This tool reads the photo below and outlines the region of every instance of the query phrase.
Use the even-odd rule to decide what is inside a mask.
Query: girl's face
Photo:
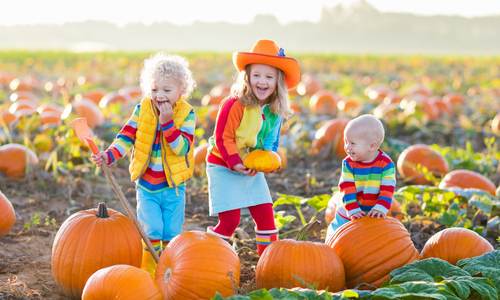
[[[269,98],[275,90],[277,85],[277,68],[269,65],[263,64],[252,64],[251,67],[249,77],[251,87],[254,94],[259,101],[263,104],[267,103]]]
[[[173,107],[183,93],[180,86],[179,81],[171,77],[167,77],[160,80],[155,80],[152,85],[151,92],[151,98],[158,109],[160,103],[167,102]]]

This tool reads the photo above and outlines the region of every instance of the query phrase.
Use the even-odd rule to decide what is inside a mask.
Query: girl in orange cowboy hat
[[[243,164],[243,160],[250,152],[263,147],[267,150],[277,151],[282,120],[291,116],[293,112],[290,107],[288,97],[288,89],[295,87],[301,81],[301,70],[298,62],[293,58],[285,56],[284,50],[271,40],[260,39],[256,43],[250,52],[234,52],[233,57],[234,65],[239,72],[235,85],[230,96],[223,100],[220,105],[213,136],[209,140],[209,146],[206,160],[209,191],[209,212],[211,216],[219,215],[219,223],[214,227],[209,227],[206,231],[228,241],[239,224],[241,213],[250,213],[256,224],[256,237],[259,257],[269,244],[278,239],[278,230],[275,225],[271,194],[263,173],[248,169]],[[278,168],[270,173],[278,172]]]

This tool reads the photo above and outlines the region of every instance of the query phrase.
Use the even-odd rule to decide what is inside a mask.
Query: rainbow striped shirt
[[[355,213],[362,211],[368,212],[372,209],[378,210],[386,214],[390,210],[396,182],[395,173],[395,166],[389,156],[379,149],[379,154],[372,162],[366,163],[352,161],[350,157],[344,158],[342,173],[339,184],[340,192],[344,193],[342,200],[343,204],[337,211],[339,215],[347,219]]]
[[[161,136],[163,135],[166,142],[177,156],[183,156],[187,154],[193,141],[196,121],[194,112],[193,109],[184,121],[181,128],[177,129],[174,125],[173,120],[164,124],[158,124],[156,135],[151,154],[151,158],[146,170],[142,177],[137,181],[137,185],[151,193],[157,193],[169,188],[161,159],[154,159],[161,157]],[[137,123],[139,119],[140,105],[137,105],[131,117],[118,134],[116,138],[107,150],[109,165],[124,156],[131,150],[135,143],[137,128]]]

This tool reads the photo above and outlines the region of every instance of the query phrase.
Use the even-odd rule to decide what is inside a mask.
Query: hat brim
[[[297,60],[293,58],[289,57],[276,56],[256,53],[248,52],[234,52],[233,55],[233,62],[237,70],[240,71],[244,70],[245,66],[249,64],[265,64],[273,66],[280,69],[284,72],[285,77],[285,81],[289,90],[294,87],[301,81],[301,71],[300,66]]]

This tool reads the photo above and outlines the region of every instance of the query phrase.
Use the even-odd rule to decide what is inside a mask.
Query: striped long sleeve
[[[132,115],[125,125],[120,131],[112,143],[107,150],[108,158],[108,164],[110,165],[118,159],[123,157],[131,150],[135,143],[137,128],[137,122],[139,119],[140,105],[137,105]]]
[[[194,136],[195,127],[196,123],[195,114],[193,110],[191,111],[182,124],[181,128],[177,129],[174,125],[173,119],[169,122],[161,125],[162,129],[166,141],[177,156],[183,156],[188,153],[193,142]]]
[[[373,209],[387,214],[391,206],[393,196],[396,182],[394,162],[383,151],[379,150],[379,154],[375,160],[369,163],[355,162],[348,158],[344,159],[342,169],[342,174],[339,183],[340,190],[343,194],[343,203],[345,211],[348,216],[361,211],[367,212]]]

